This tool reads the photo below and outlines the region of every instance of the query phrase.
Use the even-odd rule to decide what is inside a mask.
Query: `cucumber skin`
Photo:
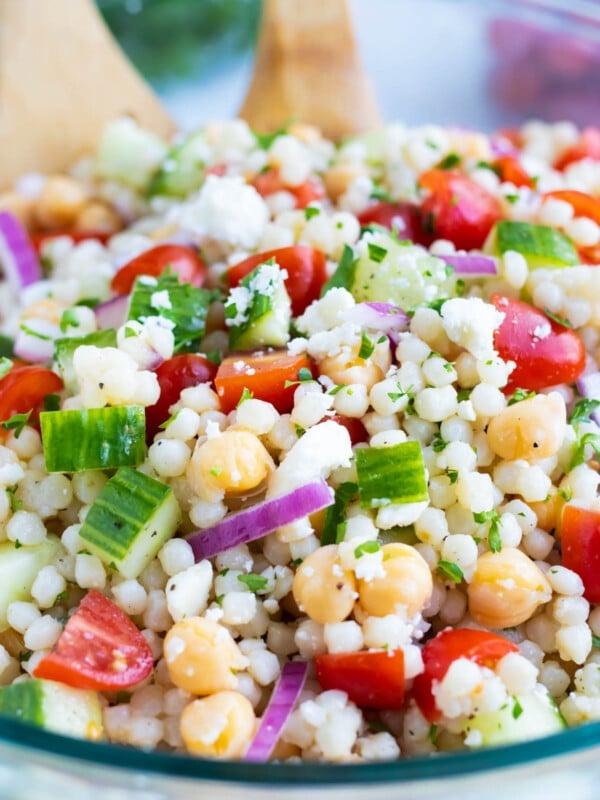
[[[136,578],[157,554],[165,542],[174,535],[181,519],[181,512],[173,491],[170,487],[138,471],[127,467],[119,469],[103,488],[88,513],[79,534],[91,553],[98,556],[101,561],[129,579]]]
[[[250,350],[262,347],[282,347],[286,345],[289,339],[289,329],[291,318],[291,301],[283,282],[273,290],[273,295],[268,296],[255,292],[252,298],[248,321],[238,326],[231,326],[229,334],[229,350]],[[241,281],[241,285],[251,290],[250,286],[253,278],[260,272],[261,264]]]
[[[553,228],[548,226],[516,221],[503,220],[497,223],[490,234],[490,249],[497,255],[501,255],[509,250],[513,250],[522,254],[525,258],[530,269],[570,266],[579,264],[580,260],[572,241],[563,233]]]
[[[140,406],[119,406],[113,407],[41,412],[40,421],[46,468],[48,472],[74,473],[79,471],[116,468],[123,466],[137,466],[145,460],[145,409]]]
[[[72,688],[57,682],[36,678],[19,683],[0,687],[0,716],[12,718],[58,733],[70,736],[95,740],[100,738],[103,731],[101,706],[98,695],[95,691]]]
[[[158,196],[166,196],[184,199],[190,194],[200,188],[205,178],[205,160],[199,157],[203,150],[205,155],[210,153],[203,134],[193,134],[180,144],[169,151],[160,167],[151,179],[147,192],[149,197]],[[174,165],[172,169],[168,167]]]
[[[358,481],[359,504],[364,508],[377,508],[394,503],[408,503],[421,502],[429,499],[425,469],[420,443],[413,441],[409,441],[383,448],[362,448],[355,450]],[[408,462],[408,469],[403,462]],[[385,491],[389,487],[391,492]]]
[[[53,562],[60,550],[59,540],[53,536],[48,536],[45,541],[37,545],[17,547],[10,541],[0,544],[0,633],[10,628],[6,617],[8,605],[13,602],[20,600],[29,601],[31,597],[31,587],[40,570]]]

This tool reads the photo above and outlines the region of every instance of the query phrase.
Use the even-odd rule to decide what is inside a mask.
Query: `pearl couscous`
[[[491,137],[463,130],[395,125],[336,146],[305,125],[268,137],[255,135],[243,121],[215,124],[168,145],[124,118],[108,126],[97,153],[74,166],[70,175],[27,175],[0,199],[3,281],[0,293],[0,713],[70,735],[213,758],[370,761],[528,740],[600,717],[600,217],[600,164],[575,126],[534,123]]]

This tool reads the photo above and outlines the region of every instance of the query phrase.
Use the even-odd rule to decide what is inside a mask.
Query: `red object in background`
[[[67,236],[76,244],[90,240],[95,240],[105,245],[114,234],[101,231],[86,231],[64,230],[64,231],[33,234],[30,238],[38,254],[47,242],[60,237]]]
[[[357,216],[362,227],[372,224],[380,225],[391,231],[397,231],[398,238],[402,240],[409,240],[415,243],[426,245],[431,243],[432,237],[426,233],[423,227],[422,215],[419,207],[409,202],[390,202],[382,201],[369,206]]]
[[[517,367],[510,373],[508,385],[503,390],[510,394],[518,387],[530,390],[539,390],[562,383],[572,383],[584,369],[586,357],[585,347],[576,332],[548,318],[542,311],[520,300],[495,293],[490,300],[505,316],[494,337],[495,346],[502,359],[515,362]]]
[[[436,238],[448,239],[453,242],[458,249],[468,250],[481,248],[493,226],[502,216],[500,206],[497,199],[479,184],[454,170],[432,169],[421,174],[418,180],[420,187],[428,192],[421,204],[421,211],[425,230]]]
[[[51,652],[42,658],[34,671],[34,677],[61,682],[76,688],[101,691],[117,690],[132,687],[148,677],[153,668],[153,655],[148,643],[137,627],[121,609],[98,590],[92,589],[86,595],[75,612],[68,620],[63,631]]]
[[[306,355],[288,355],[286,351],[273,351],[268,353],[234,354],[227,357],[220,363],[215,380],[215,386],[220,399],[222,410],[227,414],[236,407],[245,389],[251,392],[254,398],[272,403],[280,413],[288,413],[293,408],[295,391],[301,369],[309,370],[314,375],[312,364]]]
[[[305,209],[310,203],[322,200],[326,195],[325,189],[321,179],[314,177],[310,177],[304,182],[298,185],[291,186],[285,183],[281,178],[278,170],[274,169],[270,169],[257,175],[254,179],[252,183],[258,192],[264,197],[266,197],[280,191],[287,191],[295,197],[295,207],[298,209]]]
[[[144,275],[157,278],[168,268],[176,275],[182,283],[189,283],[196,287],[201,287],[207,275],[207,268],[203,260],[193,248],[182,245],[168,244],[162,244],[145,251],[121,267],[114,276],[111,283],[112,290],[120,295],[128,294],[132,289],[137,277]]]
[[[229,268],[226,274],[229,287],[234,287],[255,268],[269,259],[274,258],[280,267],[288,272],[285,282],[285,286],[292,302],[292,316],[298,316],[315,300],[319,298],[321,290],[327,278],[327,268],[325,254],[320,250],[307,246],[298,245],[270,250],[251,256]]]
[[[532,177],[528,174],[519,161],[515,156],[507,155],[498,158],[492,162],[492,165],[499,174],[501,181],[511,183],[517,187],[525,187],[533,188],[534,184]]]
[[[556,169],[563,170],[571,164],[586,158],[596,161],[600,161],[600,129],[592,127],[587,127],[582,132],[579,141],[567,148],[560,156],[554,165]]]
[[[375,650],[346,653],[338,653],[319,655],[315,657],[315,665],[319,682],[324,690],[340,690],[346,692],[350,700],[361,708],[378,709],[398,709],[402,707],[404,700],[405,681],[404,674],[404,654],[401,650]]]
[[[465,658],[479,665],[493,668],[498,661],[509,652],[518,652],[517,646],[507,639],[497,634],[480,630],[465,628],[447,628],[426,643],[422,652],[424,671],[415,677],[411,693],[424,716],[429,722],[434,723],[441,717],[441,713],[437,708],[432,690],[434,681],[441,682],[452,663],[459,658]]]
[[[567,503],[563,509],[561,524],[562,565],[577,573],[583,581],[586,599],[593,603],[600,603],[600,511],[581,507]]]
[[[32,411],[30,422],[37,423],[39,414],[43,409],[44,399],[47,395],[59,393],[63,388],[63,382],[60,377],[47,368],[35,365],[27,365],[25,366],[13,366],[10,370],[0,381],[0,422],[5,421],[15,414],[23,414]]]
[[[151,443],[161,424],[169,418],[169,407],[177,402],[183,389],[213,381],[217,372],[217,366],[203,355],[189,353],[176,355],[166,360],[155,370],[160,388],[160,395],[158,400],[154,405],[146,407],[146,441]]]

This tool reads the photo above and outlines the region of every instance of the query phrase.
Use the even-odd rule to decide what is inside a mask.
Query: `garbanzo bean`
[[[57,175],[47,179],[38,197],[35,211],[36,219],[43,228],[52,229],[72,226],[86,203],[87,193],[84,187],[77,181],[67,176]]]
[[[556,491],[551,491],[548,497],[542,501],[538,502],[530,503],[531,510],[536,514],[538,527],[548,532],[555,531],[558,536],[560,535],[560,521],[562,509],[565,503],[565,499]]]
[[[166,635],[164,643],[164,655],[172,682],[178,687],[192,694],[203,695],[234,689],[238,683],[233,671],[246,668],[247,661],[226,628],[211,620],[199,617],[189,617],[173,625]]]
[[[64,309],[52,298],[44,298],[33,303],[24,309],[21,316],[21,320],[32,319],[44,320],[59,325]]]
[[[504,547],[500,552],[486,552],[478,558],[473,576],[468,588],[469,611],[475,622],[483,626],[497,629],[516,626],[528,620],[533,614],[538,606],[549,601],[552,595],[550,584],[543,573],[529,557],[516,548]]]
[[[359,346],[349,349],[345,349],[337,355],[326,358],[319,362],[319,373],[326,375],[339,385],[361,384],[366,386],[369,391],[374,385],[383,379],[385,372],[375,361],[372,357],[366,360],[358,356]]]
[[[260,485],[274,468],[272,458],[257,436],[248,431],[230,429],[221,434],[197,443],[188,467],[187,476],[196,494],[202,499],[209,501],[219,500],[227,493],[240,493],[249,491]]]
[[[181,735],[188,751],[198,755],[215,758],[238,758],[243,756],[254,734],[256,719],[251,702],[241,693],[233,691],[221,691],[209,697],[193,701],[183,711],[180,724]]]
[[[540,394],[507,407],[491,419],[487,431],[487,439],[492,450],[503,459],[510,460],[524,459],[531,460],[548,458],[557,452],[563,441],[566,428],[566,413],[564,401],[556,391],[547,395]]]
[[[383,567],[386,573],[384,577],[374,577],[369,581],[359,580],[359,605],[371,616],[384,616],[397,613],[397,606],[405,607],[407,616],[412,617],[420,612],[430,599],[433,589],[433,583],[430,569],[423,557],[412,546],[400,543],[391,543],[383,546]]]
[[[353,611],[356,595],[356,580],[353,572],[342,568],[338,555],[338,549],[336,545],[326,545],[316,550],[307,557],[298,568],[293,581],[293,596],[300,609],[316,622],[323,624],[339,622],[345,619]]]
[[[74,227],[79,231],[97,231],[110,234],[119,231],[123,226],[122,221],[116,211],[104,203],[97,201],[91,201],[82,208],[76,219]]]

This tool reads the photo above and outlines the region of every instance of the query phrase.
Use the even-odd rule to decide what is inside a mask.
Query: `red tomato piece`
[[[92,589],[85,596],[76,611],[69,619],[53,650],[40,661],[34,671],[34,677],[58,681],[76,688],[101,691],[117,690],[132,687],[148,677],[153,668],[153,657],[150,647],[137,627],[119,607],[97,590]]]
[[[497,199],[479,184],[454,170],[433,169],[423,173],[419,178],[419,185],[428,192],[421,204],[421,209],[425,230],[436,237],[451,240],[458,249],[470,250],[482,247],[492,227],[502,216],[500,206]]]
[[[492,165],[499,174],[501,181],[511,183],[517,187],[525,187],[533,188],[534,182],[532,178],[526,171],[516,157],[508,155],[497,158]]]
[[[294,195],[296,201],[295,207],[299,209],[304,209],[312,202],[322,200],[326,194],[324,186],[321,180],[315,177],[311,177],[301,184],[293,186],[284,183],[279,174],[279,170],[274,169],[270,169],[257,175],[253,181],[253,185],[260,194],[265,197],[280,191],[286,191]]]
[[[555,169],[559,170],[563,170],[569,165],[585,158],[600,161],[600,129],[592,127],[583,129],[579,141],[567,148],[557,160],[554,165]]]
[[[189,283],[197,287],[201,287],[206,277],[207,268],[203,260],[193,248],[182,245],[168,244],[162,244],[145,251],[120,268],[112,279],[111,286],[114,292],[120,295],[127,294],[132,290],[136,278],[142,275],[158,277],[168,268],[177,275],[181,283]]]
[[[286,270],[288,275],[285,281],[285,285],[292,302],[292,310],[293,316],[298,316],[315,300],[319,298],[321,290],[327,278],[326,255],[320,250],[307,246],[296,245],[267,251],[249,257],[227,269],[227,280],[230,288],[237,286],[241,280],[260,264],[274,258],[281,268]]]
[[[495,346],[502,359],[516,362],[516,366],[510,375],[508,384],[503,391],[510,394],[518,387],[530,390],[538,390],[558,384],[574,382],[584,369],[586,357],[585,347],[576,332],[548,318],[542,311],[520,300],[495,293],[490,300],[505,316],[494,336]]]
[[[48,395],[60,392],[63,388],[63,382],[60,377],[47,368],[35,365],[13,366],[9,372],[0,380],[0,422],[6,420],[16,413],[22,414],[33,410],[31,421],[36,422],[43,407],[44,398]]]
[[[331,420],[346,428],[350,436],[351,444],[353,445],[367,441],[370,436],[360,419],[336,414],[333,415],[324,417],[322,421]]]
[[[315,665],[319,682],[324,690],[334,689],[344,691],[348,694],[350,700],[360,707],[375,709],[398,709],[402,707],[404,700],[405,683],[404,670],[404,655],[402,650],[360,651],[359,652],[327,654],[315,656]]]
[[[213,381],[217,372],[217,366],[203,355],[189,353],[175,355],[162,363],[155,371],[160,388],[160,395],[158,400],[154,405],[146,407],[145,411],[146,419],[146,438],[148,443],[152,442],[161,424],[169,418],[169,407],[177,402],[182,390],[199,384]]]
[[[293,408],[294,396],[300,369],[306,369],[313,372],[311,363],[306,355],[289,355],[284,351],[273,351],[268,353],[240,354],[228,356],[219,365],[215,379],[215,386],[221,402],[222,410],[227,413],[234,409],[242,396],[244,389],[251,391],[254,398],[272,403],[280,413],[287,413]]]
[[[396,230],[399,238],[426,245],[431,244],[432,237],[425,232],[420,211],[416,205],[406,202],[388,202],[382,201],[368,207],[357,216],[361,226],[366,226],[370,224],[376,224],[386,228],[391,231]]]
[[[556,190],[544,194],[543,198],[553,198],[561,200],[571,205],[574,211],[575,217],[587,217],[593,220],[600,225],[600,200],[590,195],[580,191],[574,190]]]
[[[584,583],[586,599],[593,603],[600,603],[600,511],[581,507],[568,503],[563,508],[561,527],[562,563],[565,567],[577,573]]]
[[[102,244],[106,244],[113,234],[105,231],[87,231],[66,230],[58,232],[42,233],[34,234],[31,238],[33,244],[38,254],[47,242],[62,236],[68,236],[76,244],[89,240],[97,240]]]
[[[434,681],[441,681],[452,663],[459,658],[465,658],[481,666],[492,668],[506,653],[519,651],[517,646],[505,638],[497,634],[475,629],[463,628],[457,629],[447,628],[426,643],[422,651],[424,671],[415,677],[411,693],[425,717],[432,723],[438,721],[442,714],[437,708],[432,690]]]

